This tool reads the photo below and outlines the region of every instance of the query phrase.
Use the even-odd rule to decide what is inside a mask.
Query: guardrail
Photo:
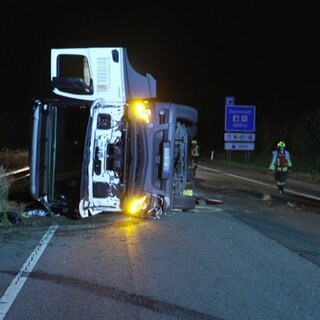
[[[0,176],[1,177],[13,176],[15,181],[26,177],[29,176],[29,170],[30,170],[29,166],[27,167],[26,167],[12,171],[5,173],[1,175]]]

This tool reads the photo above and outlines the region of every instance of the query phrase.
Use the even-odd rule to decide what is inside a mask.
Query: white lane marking
[[[240,176],[233,174],[228,173],[215,169],[199,165],[197,166],[213,172],[214,172],[222,174],[239,179],[262,185],[269,187],[274,187],[267,183],[262,182],[248,178]],[[289,189],[286,189],[286,193],[290,193],[305,197],[311,199],[315,200],[320,201],[320,197],[315,196],[299,192],[294,191]]]
[[[50,226],[24,264],[3,295],[0,300],[0,320],[3,320],[5,316],[27,279],[29,274],[30,274],[44,251],[54,234],[58,227],[57,225]]]

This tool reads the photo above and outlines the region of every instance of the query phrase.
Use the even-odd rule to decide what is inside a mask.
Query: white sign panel
[[[225,150],[243,151],[253,151],[254,149],[254,143],[246,142],[225,142]]]
[[[250,142],[254,142],[255,140],[255,134],[253,133],[239,133],[233,132],[231,133],[225,133],[224,136],[224,141],[235,141]]]

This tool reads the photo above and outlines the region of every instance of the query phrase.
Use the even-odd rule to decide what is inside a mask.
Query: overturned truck
[[[190,159],[189,154],[190,142],[197,132],[198,111],[193,107],[167,102],[161,102],[156,99],[156,81],[150,74],[142,75],[136,72],[130,65],[125,48],[85,48],[81,49],[51,49],[51,84],[57,99],[35,99],[33,103],[33,128],[30,155],[30,187],[33,198],[40,202],[51,213],[56,211],[69,212],[83,218],[103,212],[121,212],[159,218],[163,214],[179,209],[186,210],[194,208],[196,199],[186,191],[192,188],[195,170],[189,166]]]

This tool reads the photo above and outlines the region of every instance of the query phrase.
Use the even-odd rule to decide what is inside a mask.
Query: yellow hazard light
[[[135,101],[131,106],[133,114],[136,119],[140,119],[147,123],[150,123],[151,121],[151,111],[150,109],[147,101]]]
[[[148,205],[148,200],[146,195],[141,197],[131,198],[127,203],[125,212],[126,211],[128,214],[133,215],[134,215],[146,210]]]

